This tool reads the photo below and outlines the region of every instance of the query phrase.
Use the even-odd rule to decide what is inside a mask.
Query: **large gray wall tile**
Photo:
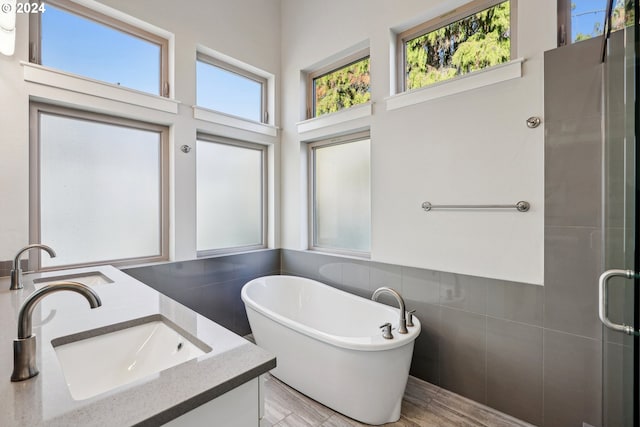
[[[486,403],[486,316],[454,309],[442,307],[441,312],[439,351],[440,385],[447,389],[481,403]]]
[[[450,273],[441,273],[440,300],[441,305],[480,314],[485,314],[487,303],[487,286],[493,279]]]
[[[372,291],[380,287],[390,287],[400,292],[402,283],[402,269],[400,266],[375,262],[370,262],[370,278]]]
[[[603,389],[605,390],[603,406],[603,416],[606,426],[629,427],[633,427],[633,375],[629,375],[633,370],[633,346],[627,346],[611,343],[607,343],[603,354],[604,360],[603,365],[605,368],[603,379]]]
[[[571,226],[600,227],[602,203],[601,196],[602,178],[599,173],[593,173],[602,169],[602,135],[600,115],[591,115],[563,121],[547,121],[545,125],[546,136],[545,143],[545,226]]]
[[[502,281],[497,280],[488,283],[487,288],[487,315],[498,318],[515,321],[532,325],[542,326],[544,291],[542,286]]]
[[[573,227],[545,227],[545,275],[544,298],[544,327],[597,339],[602,339],[602,328],[598,315],[598,278],[601,272],[601,231],[593,228]]]
[[[543,345],[544,353],[544,427],[582,427],[583,422],[596,426],[601,426],[602,378],[602,345],[600,341],[545,329]]]
[[[422,269],[410,267],[402,267],[401,272],[401,292],[405,300],[410,301],[418,301],[434,305],[439,304],[439,300],[441,273],[436,271]],[[407,310],[413,309],[408,305]]]
[[[368,298],[370,298],[372,293],[370,261],[366,261],[349,259],[345,259],[342,268],[342,277],[341,288],[349,292]]]
[[[248,280],[268,274],[279,274],[280,268],[280,250],[261,250],[258,251],[232,255],[226,258],[235,265],[235,273],[234,277],[245,278]]]
[[[322,254],[317,255],[318,261],[317,269],[318,269],[317,277],[321,282],[332,286],[336,286],[342,284],[343,259],[339,257]]]
[[[556,120],[597,115],[602,111],[601,104],[601,69],[600,57],[601,41],[598,37],[578,43],[545,52],[544,57],[544,88],[545,92],[544,103],[545,118]]]
[[[436,385],[440,385],[439,361],[440,357],[439,352],[441,307],[418,301],[408,300],[407,302],[414,309],[416,309],[416,316],[419,320],[421,324],[421,332],[414,344],[414,350],[410,374]]]
[[[542,343],[543,339],[543,328],[487,317],[487,405],[500,411],[504,412],[535,425],[542,425],[543,379],[542,373],[543,365]]]
[[[320,280],[318,273],[318,255],[311,252],[282,249],[281,252],[281,270],[283,274],[292,274],[306,277],[311,279]]]

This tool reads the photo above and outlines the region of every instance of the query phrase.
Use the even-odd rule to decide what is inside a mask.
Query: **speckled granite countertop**
[[[105,426],[160,425],[214,398],[275,367],[275,358],[271,354],[116,269],[111,265],[24,275],[24,290],[9,291],[9,278],[0,278],[0,321],[2,325],[0,352],[0,425],[4,427],[15,426]],[[76,401],[71,397],[51,341],[56,338],[117,323],[126,322],[156,314],[160,314],[212,348],[211,352],[190,361],[88,399]],[[25,381],[14,383],[10,381],[13,365],[13,341],[17,335],[17,321],[19,308],[26,297],[43,284],[33,284],[37,279],[90,272],[100,272],[114,283],[90,284],[102,299],[102,307],[91,310],[84,297],[72,292],[59,292],[47,295],[36,307],[33,318],[33,331],[37,338],[37,362],[40,372],[38,376]]]

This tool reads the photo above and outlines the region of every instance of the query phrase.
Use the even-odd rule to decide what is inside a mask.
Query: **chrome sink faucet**
[[[31,249],[38,248],[48,252],[51,257],[56,257],[56,253],[51,247],[41,244],[31,244],[19,250],[14,259],[11,272],[11,281],[10,290],[15,290],[22,289],[23,285],[21,279],[22,271],[20,267],[20,258],[23,253]]]
[[[396,291],[388,287],[380,287],[374,291],[371,299],[376,302],[378,298],[382,293],[389,293],[394,296],[397,301],[399,305],[400,311],[400,319],[398,329],[398,333],[403,334],[407,334],[408,332],[407,327],[405,305],[404,301],[400,294]]]
[[[51,293],[61,291],[72,291],[80,294],[87,299],[92,309],[101,306],[101,301],[96,292],[87,286],[78,282],[66,281],[61,281],[49,284],[37,290],[27,297],[20,309],[18,319],[18,335],[13,344],[14,352],[14,368],[11,378],[11,382],[16,382],[26,380],[35,376],[39,373],[36,362],[36,337],[32,332],[32,315],[36,305],[45,297]]]

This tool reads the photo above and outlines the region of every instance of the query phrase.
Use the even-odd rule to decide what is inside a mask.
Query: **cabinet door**
[[[259,426],[259,378],[254,378],[248,382],[188,412],[164,425],[166,427],[210,427],[214,426],[237,427]]]

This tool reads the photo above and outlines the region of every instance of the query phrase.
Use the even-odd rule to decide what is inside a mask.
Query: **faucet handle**
[[[382,334],[383,338],[388,339],[392,339],[393,337],[392,333],[391,332],[392,324],[387,322],[379,327],[382,329]]]
[[[416,311],[416,309],[414,309],[407,312],[408,315],[407,320],[407,324],[405,324],[409,327],[413,327],[415,326],[413,322],[413,316]]]

